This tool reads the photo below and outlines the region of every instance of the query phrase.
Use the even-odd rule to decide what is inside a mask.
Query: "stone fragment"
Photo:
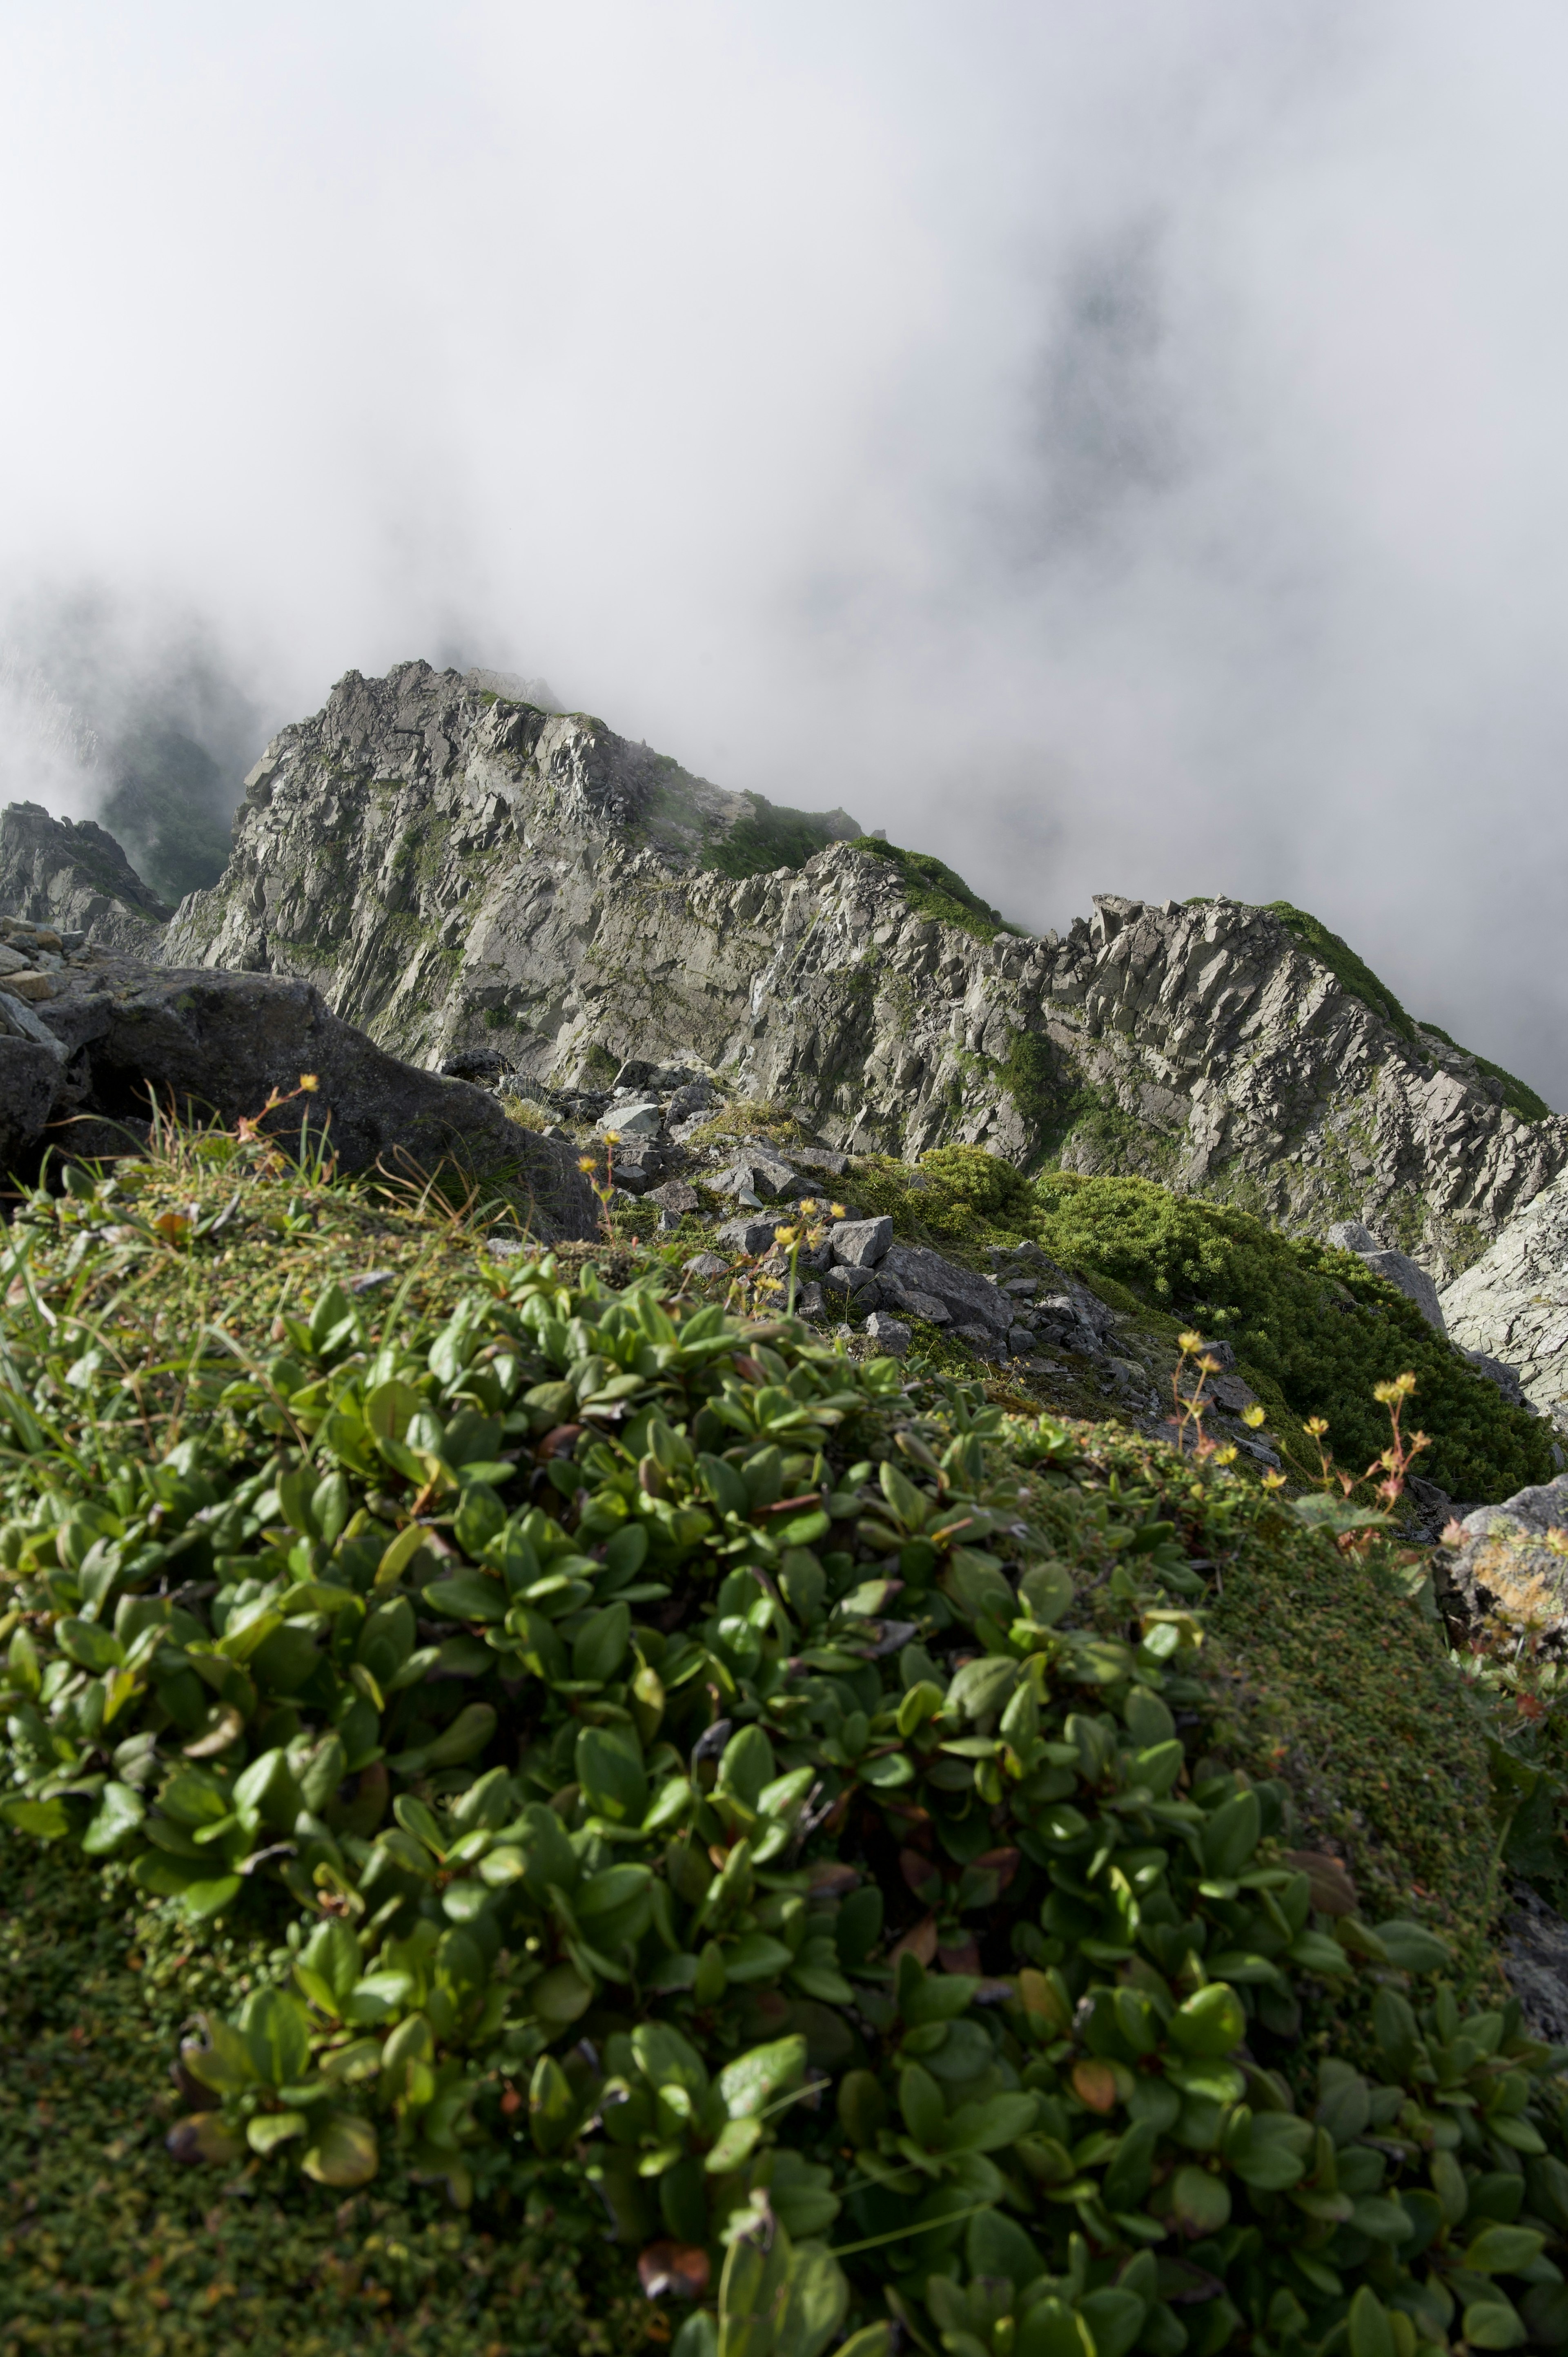
[[[832,1266],[824,1273],[822,1281],[825,1288],[841,1297],[855,1297],[876,1285],[876,1272],[871,1267],[856,1264],[839,1264]]]
[[[599,1123],[600,1135],[612,1133],[625,1138],[657,1136],[663,1129],[663,1112],[657,1101],[645,1101],[610,1108]]]
[[[767,1250],[772,1242],[777,1222],[770,1219],[756,1220],[744,1216],[726,1222],[715,1231],[714,1241],[748,1255],[759,1254]]]
[[[885,1269],[878,1269],[878,1282],[884,1301],[893,1309],[908,1317],[917,1317],[929,1323],[944,1325],[950,1322],[950,1313],[945,1304],[937,1297],[897,1282],[886,1275]]]
[[[623,1090],[640,1091],[646,1089],[655,1080],[656,1067],[650,1060],[632,1059],[623,1062],[616,1073],[613,1087],[617,1091]]]
[[[686,1181],[671,1178],[651,1189],[647,1198],[677,1217],[697,1213],[702,1208],[701,1199],[695,1189]]]
[[[682,1265],[685,1273],[703,1278],[728,1275],[730,1264],[709,1251],[703,1251],[689,1258]]]
[[[13,972],[5,976],[2,986],[5,992],[36,1004],[51,999],[56,994],[58,985],[52,974],[33,967]]]
[[[821,1147],[790,1147],[793,1160],[810,1169],[822,1171],[834,1177],[842,1177],[849,1172],[851,1159],[847,1155]]]
[[[932,1296],[945,1306],[956,1327],[974,1326],[1000,1339],[1013,1320],[1012,1304],[993,1285],[972,1272],[957,1267],[930,1248],[895,1243],[888,1246],[879,1267],[903,1287]]]
[[[1332,1223],[1326,1230],[1326,1240],[1331,1246],[1358,1255],[1383,1250],[1382,1243],[1360,1222],[1348,1221]]]
[[[811,1282],[801,1286],[798,1292],[794,1314],[811,1322],[819,1321],[824,1314],[826,1304],[824,1290],[821,1283]]]
[[[882,1309],[876,1309],[866,1318],[864,1331],[875,1341],[881,1351],[893,1357],[903,1358],[910,1347],[912,1336],[910,1328]]]
[[[1032,1329],[1026,1327],[1015,1325],[1008,1329],[1007,1338],[1008,1347],[1015,1356],[1026,1356],[1032,1351],[1034,1340]]]
[[[965,1342],[981,1356],[994,1360],[1004,1353],[1004,1339],[993,1326],[975,1322],[954,1324],[951,1330],[955,1338]]]
[[[778,1158],[764,1155],[750,1155],[736,1161],[709,1182],[715,1190],[742,1196],[749,1193],[762,1202],[793,1196],[799,1186],[798,1175],[790,1166]]]
[[[893,1222],[888,1215],[839,1222],[831,1229],[828,1239],[836,1263],[854,1267],[873,1267],[883,1260],[893,1240]]]
[[[54,994],[41,1009],[58,1071],[68,1064],[70,1097],[50,1112],[122,1121],[145,1107],[148,1086],[183,1115],[228,1124],[260,1114],[273,1090],[292,1099],[263,1125],[287,1144],[299,1138],[303,1103],[313,1131],[328,1133],[345,1173],[381,1165],[413,1175],[455,1162],[476,1175],[507,1173],[532,1195],[533,1231],[543,1239],[596,1234],[598,1211],[573,1152],[514,1124],[488,1092],[399,1061],[332,1012],[313,985],[262,974],[150,967],[138,960],[106,952],[92,971],[70,968],[49,979]],[[13,1027],[32,1009],[0,989],[0,1001]],[[303,1101],[297,1093],[301,1073],[313,1074],[317,1088]]]

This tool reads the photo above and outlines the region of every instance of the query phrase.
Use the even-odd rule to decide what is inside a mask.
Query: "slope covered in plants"
[[[536,2346],[570,2334],[574,2298],[540,2248],[581,2249],[601,2345],[886,2357],[891,2323],[956,2357],[1316,2349],[1560,2339],[1567,2328],[1554,2258],[1568,2212],[1553,2058],[1488,1997],[1489,1824],[1483,1748],[1428,1624],[1375,1559],[1348,1556],[1236,1476],[1145,1443],[1005,1413],[976,1387],[929,1382],[685,1297],[658,1258],[489,1257],[471,1223],[336,1189],[217,1140],[205,1157],[31,1203],[11,1239],[4,1387],[8,1871],[25,1909],[58,1890],[69,1939],[87,1939],[64,1860],[76,1852],[156,1909],[158,2029],[189,2012],[167,2141],[218,2243],[253,2222],[227,2287],[171,2229],[170,2318],[91,2325],[105,2347],[201,2347],[199,2320],[304,2263],[407,2300],[410,2335],[518,2330],[533,2281]],[[1283,1581],[1319,1598],[1326,1630],[1412,1683],[1412,1771],[1378,1788],[1365,1727],[1319,1754],[1310,1699],[1267,1690],[1266,1629],[1229,1600]],[[51,2124],[79,2136],[105,2087],[71,2093],[58,1975],[26,1996],[52,2090],[24,2130],[47,2169]],[[1,2298],[22,2347],[102,2255],[23,2240]],[[431,2211],[441,2201],[474,2252],[461,2289]],[[1309,1854],[1338,1833],[1365,1903]],[[177,2182],[157,2162],[146,2196],[179,2226]]]

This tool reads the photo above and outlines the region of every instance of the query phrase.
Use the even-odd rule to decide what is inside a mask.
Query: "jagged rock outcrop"
[[[1441,1299],[1449,1333],[1463,1348],[1498,1359],[1516,1370],[1526,1397],[1568,1432],[1568,1172],[1537,1193],[1506,1227],[1484,1256],[1446,1287]]]
[[[84,949],[42,975],[48,993],[24,999],[0,981],[0,1176],[27,1175],[45,1145],[83,1155],[123,1153],[146,1132],[150,1096],[181,1114],[231,1123],[261,1114],[273,1090],[294,1100],[265,1125],[287,1140],[298,1140],[302,1118],[327,1133],[343,1168],[353,1172],[381,1163],[393,1175],[413,1175],[453,1159],[478,1174],[504,1172],[532,1197],[534,1232],[542,1236],[592,1236],[599,1231],[598,1209],[572,1148],[517,1125],[486,1091],[402,1063],[334,1014],[313,985],[284,977],[153,967],[133,958]],[[302,1072],[316,1078],[308,1096],[296,1094]]]
[[[93,822],[56,820],[39,804],[20,802],[0,810],[0,910],[63,931],[81,932],[93,943],[153,959],[159,954],[164,929],[173,912],[141,879],[116,837]]]
[[[483,692],[456,674],[410,663],[375,682],[350,673],[318,715],[281,733],[254,769],[222,885],[183,904],[167,940],[171,958],[305,977],[377,1039],[428,1064],[489,1047],[526,1077],[579,1087],[631,1056],[667,1060],[693,1053],[743,1091],[787,1101],[833,1146],[914,1154],[944,1140],[980,1142],[1022,1164],[1051,1156],[1071,1169],[1129,1171],[1234,1202],[1298,1232],[1362,1219],[1442,1280],[1480,1257],[1510,1217],[1568,1166],[1568,1121],[1520,1119],[1477,1061],[1431,1034],[1404,1038],[1268,911],[1225,901],[1157,907],[1105,895],[1066,938],[1023,939],[919,889],[901,855],[868,841],[832,840],[802,864],[733,877],[736,845],[771,841],[754,800],[725,793],[583,715],[553,715]],[[833,813],[817,838],[850,830]]]

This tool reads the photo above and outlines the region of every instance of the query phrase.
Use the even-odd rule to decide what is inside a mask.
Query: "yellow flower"
[[[1178,1337],[1178,1345],[1184,1355],[1198,1351],[1202,1347],[1202,1336],[1196,1331],[1189,1329],[1181,1333]]]
[[[1215,1451],[1214,1461],[1218,1466],[1230,1466],[1237,1460],[1238,1449],[1234,1444],[1230,1444]]]
[[[797,1240],[797,1231],[791,1227],[782,1227],[775,1230],[774,1242],[776,1245],[787,1249],[793,1245]]]
[[[596,1168],[595,1158],[591,1156],[583,1156],[578,1158],[578,1168],[585,1173],[592,1174]]]
[[[607,1145],[613,1145],[620,1142],[620,1134],[613,1131],[604,1131],[602,1135]]]
[[[835,1220],[843,1220],[846,1215],[846,1207],[840,1203],[833,1203],[829,1206],[830,1216]]]
[[[800,1200],[799,1208],[802,1214],[809,1215],[814,1212],[817,1208],[816,1200],[809,1198]]]
[[[1262,1478],[1262,1486],[1270,1491],[1277,1491],[1285,1487],[1285,1477],[1282,1471],[1271,1469],[1265,1472]]]
[[[1261,1405],[1255,1404],[1243,1412],[1242,1420],[1250,1428],[1256,1430],[1265,1423],[1265,1410]]]
[[[299,1087],[302,1092],[311,1093],[317,1092],[319,1086],[318,1076],[313,1073],[304,1073],[299,1076]]]
[[[1320,1417],[1314,1417],[1304,1424],[1303,1430],[1314,1438],[1321,1438],[1327,1431],[1329,1427],[1326,1420]]]

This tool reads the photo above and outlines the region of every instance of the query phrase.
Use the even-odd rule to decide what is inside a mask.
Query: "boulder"
[[[784,1160],[764,1154],[743,1157],[707,1183],[717,1192],[754,1198],[758,1202],[785,1199],[795,1195],[800,1184],[797,1172]]]
[[[904,1288],[930,1296],[941,1304],[957,1329],[974,1328],[986,1341],[1000,1341],[1013,1319],[1014,1305],[988,1279],[952,1265],[930,1248],[894,1243],[886,1248],[877,1270]]]
[[[68,1125],[70,1116],[97,1116],[92,1150],[111,1150],[106,1125],[146,1124],[150,1096],[186,1117],[233,1122],[260,1114],[271,1092],[294,1097],[263,1125],[284,1141],[298,1138],[302,1119],[328,1136],[345,1172],[377,1165],[428,1171],[449,1160],[478,1176],[520,1178],[532,1194],[536,1232],[544,1236],[592,1237],[599,1229],[596,1205],[571,1149],[509,1121],[497,1101],[481,1089],[402,1063],[333,1014],[313,985],[263,974],[155,968],[127,957],[97,954],[89,965],[66,965],[55,997],[29,1011],[55,1045],[48,1052],[58,1078],[52,1102],[24,1144],[35,1157],[46,1140],[68,1149],[82,1136]],[[295,1095],[302,1073],[314,1074],[317,1086],[305,1097]],[[16,1001],[6,1000],[7,1021],[16,1025]]]
[[[682,1180],[671,1178],[650,1189],[647,1198],[675,1217],[694,1214],[702,1209],[701,1200],[694,1187]]]
[[[1531,1642],[1558,1656],[1568,1651],[1568,1474],[1549,1483],[1530,1486],[1499,1503],[1473,1508],[1444,1534],[1449,1546],[1434,1559],[1434,1573],[1449,1608],[1474,1625],[1488,1624],[1529,1635]]]
[[[893,1222],[890,1217],[885,1216],[839,1222],[832,1227],[827,1240],[832,1247],[834,1263],[849,1266],[872,1268],[882,1261],[893,1241]]]
[[[876,1309],[866,1318],[864,1330],[882,1352],[900,1359],[908,1353],[912,1339],[911,1329],[884,1310]]]
[[[757,1219],[742,1216],[724,1223],[714,1232],[714,1242],[748,1255],[755,1255],[765,1252],[771,1244],[778,1222],[768,1219]]]

